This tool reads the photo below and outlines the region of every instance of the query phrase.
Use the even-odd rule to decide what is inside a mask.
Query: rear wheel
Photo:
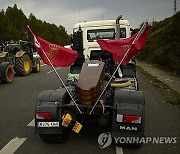
[[[36,73],[40,72],[40,68],[41,64],[40,66],[40,60],[37,60],[35,63],[34,67],[33,68],[33,72]]]
[[[0,58],[0,63],[6,62],[7,60],[7,56]]]
[[[123,144],[121,144],[119,143],[115,145],[119,147],[130,148],[141,148],[143,144],[144,143],[135,143],[129,144],[123,143],[125,144],[121,143]]]
[[[26,76],[30,74],[31,70],[31,62],[30,57],[26,54],[25,54],[21,57],[16,58],[16,71],[17,75]]]
[[[11,83],[13,81],[14,75],[14,71],[13,67],[10,63],[8,64],[3,66],[2,69],[1,74],[2,72],[1,77],[2,84],[3,83]]]
[[[0,58],[0,63],[7,61],[6,60],[6,58],[2,57],[4,58]]]
[[[40,134],[40,136],[41,140],[42,140],[48,143],[63,143],[67,141],[68,140],[69,132],[67,128],[63,128],[63,134]]]

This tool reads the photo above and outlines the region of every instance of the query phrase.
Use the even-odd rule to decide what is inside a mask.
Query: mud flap
[[[114,103],[114,108],[117,108],[117,110],[114,110],[112,116],[112,122],[111,126],[112,134],[113,137],[143,137],[144,135],[145,116],[144,111],[145,113],[145,105],[144,96],[142,91],[128,91],[117,89],[119,90],[115,90]],[[129,122],[123,119],[125,117],[131,117],[140,117],[138,120]]]
[[[35,114],[35,133],[40,134],[63,134],[62,127],[61,122],[62,124],[63,109],[58,106],[60,106],[62,105],[64,96],[66,92],[64,88],[60,88],[62,89],[52,90],[48,90],[44,91],[39,95],[36,103]],[[43,113],[47,113],[51,115],[52,116],[48,119],[44,119],[40,116],[37,115],[45,114]]]

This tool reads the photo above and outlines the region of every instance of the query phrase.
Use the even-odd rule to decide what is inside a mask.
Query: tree
[[[17,5],[15,3],[13,7],[10,7],[10,6],[5,10],[7,11],[1,10],[0,15],[0,42],[4,41],[15,40],[24,40],[29,39],[27,40],[32,40],[32,37],[27,38],[27,25],[29,25],[32,29],[35,34],[53,43],[59,44],[61,45],[65,45],[70,43],[70,38],[67,33],[64,27],[61,25],[57,27],[55,24],[51,24],[44,21],[42,21],[36,18],[33,13],[30,13],[29,17],[27,18],[21,9],[18,9]]]

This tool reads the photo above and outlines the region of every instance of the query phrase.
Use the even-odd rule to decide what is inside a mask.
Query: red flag
[[[29,26],[27,26],[30,32],[34,38],[34,44],[36,48],[38,53],[42,59],[45,64],[50,65],[49,61],[48,61],[47,57],[49,58],[53,66],[58,67],[66,67],[72,65],[76,59],[78,55],[76,51],[66,48],[63,47],[59,45],[53,44],[35,35],[32,31]],[[46,54],[47,56],[46,58]]]
[[[101,39],[97,41],[103,51],[107,51],[113,54],[113,60],[117,62],[121,62],[123,60],[122,65],[127,65],[133,56],[135,55],[142,49],[146,42],[147,38],[147,27],[146,25],[142,27],[139,32],[133,35],[132,37],[124,39],[110,40],[103,40]],[[125,58],[124,57],[126,53],[127,52],[128,50],[128,52]],[[124,60],[122,59],[124,58]]]

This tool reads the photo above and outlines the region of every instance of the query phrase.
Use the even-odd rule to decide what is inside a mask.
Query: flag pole
[[[55,68],[47,55],[43,49],[42,51],[49,63],[53,69],[55,73],[56,74],[60,81],[63,85],[66,90],[71,98],[73,102],[76,106],[78,110],[80,113],[81,115],[82,113],[82,112],[79,107],[77,103],[75,101],[72,95],[68,89],[67,88],[62,79]]]
[[[144,23],[140,30],[133,41],[132,44],[136,44],[135,43],[139,38],[143,32],[144,30],[145,25],[146,27],[146,22],[144,22]]]
[[[77,108],[80,113],[81,115],[82,113],[82,112],[79,107],[77,103],[75,101],[72,95],[68,89],[67,88],[62,79],[53,65],[51,61],[43,49],[41,48],[42,51],[49,63],[53,69],[55,73],[56,74],[60,81],[63,85],[67,92],[71,98],[73,102]],[[35,44],[36,43],[37,43],[36,46],[36,48],[40,48],[40,44],[37,39],[35,35],[32,31],[28,25],[27,26],[27,27],[30,32],[34,38],[34,40],[36,40]]]
[[[99,97],[94,105],[91,110],[89,114],[91,115],[93,111],[97,104],[100,100],[105,91],[113,78],[115,74],[118,70],[120,66],[126,57],[130,50],[132,46],[132,44],[134,44],[141,35],[143,31],[144,27],[146,24],[147,23],[144,23],[140,30],[134,39],[132,43],[126,52],[124,56],[118,65],[116,69],[109,80],[105,87],[101,93]]]

